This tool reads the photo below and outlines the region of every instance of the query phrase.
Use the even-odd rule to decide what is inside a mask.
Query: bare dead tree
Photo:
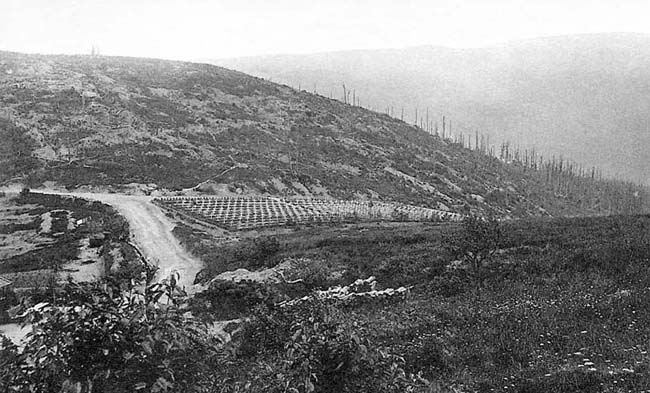
[[[445,115],[443,115],[442,120],[442,138],[445,139],[446,131],[446,120]]]
[[[429,109],[430,108],[426,107],[426,131],[428,131],[429,117]]]

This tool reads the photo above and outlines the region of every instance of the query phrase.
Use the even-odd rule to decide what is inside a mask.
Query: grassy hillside
[[[214,63],[276,81],[342,99],[342,83],[361,100],[361,105],[384,111],[392,106],[395,117],[400,117],[404,107],[404,120],[414,124],[415,110],[419,109],[417,122],[426,121],[426,108],[430,109],[428,119],[441,125],[442,115],[452,119],[458,132],[473,133],[477,129],[492,136],[493,141],[507,140],[522,146],[535,146],[544,153],[568,156],[588,166],[601,166],[606,173],[650,184],[650,147],[648,106],[650,102],[650,36],[634,34],[599,34],[536,39],[477,49],[456,49],[440,47],[418,47],[405,49],[339,52],[308,55],[276,56],[218,60]]]
[[[543,176],[515,164],[507,165],[499,160],[436,137],[396,119],[330,99],[210,65],[146,59],[76,56],[42,56],[0,52],[0,137],[5,141],[0,150],[0,183],[25,182],[33,186],[50,180],[72,188],[84,185],[102,186],[138,183],[172,189],[195,187],[220,193],[394,200],[423,206],[459,212],[491,212],[510,216],[598,213],[629,209],[630,204],[611,204],[625,195],[639,195],[634,207],[650,199],[636,189],[597,183],[562,193],[542,180]]]
[[[649,389],[647,337],[650,333],[644,311],[648,304],[648,216],[618,216],[610,217],[517,220],[501,224],[494,256],[485,262],[479,283],[467,261],[458,258],[450,244],[463,235],[464,225],[419,223],[409,226],[367,226],[362,230],[343,226],[278,235],[279,248],[257,264],[290,263],[292,269],[284,271],[287,281],[263,285],[248,281],[213,281],[210,290],[193,299],[193,310],[202,317],[228,319],[252,315],[254,323],[235,333],[235,347],[224,380],[269,383],[281,367],[264,369],[265,365],[280,365],[294,354],[283,349],[300,339],[287,326],[298,329],[304,309],[290,310],[276,304],[290,297],[306,296],[312,288],[329,289],[306,304],[314,331],[319,332],[319,308],[336,285],[353,287],[355,280],[375,276],[378,290],[389,288],[411,288],[406,298],[370,296],[332,302],[324,320],[351,328],[368,346],[404,357],[403,369],[432,381],[429,392],[640,392]],[[321,384],[352,383],[356,374],[345,375],[323,372],[318,379]],[[247,254],[253,245],[246,243],[225,247],[224,255]],[[345,333],[337,330],[327,348],[332,352]],[[313,355],[328,369],[327,355]],[[316,392],[336,391],[321,385]],[[220,258],[213,258],[211,268],[216,268]],[[254,309],[261,303],[270,309]],[[300,351],[309,346],[300,342]]]
[[[26,314],[42,329],[25,347],[28,356],[17,356],[16,348],[0,343],[0,387],[38,387],[33,391],[61,391],[64,386],[98,386],[97,391],[162,391],[160,383],[174,391],[221,392],[457,392],[582,393],[646,392],[650,389],[649,322],[650,250],[649,215],[521,220],[496,223],[492,257],[484,261],[478,276],[465,255],[459,255],[449,244],[468,235],[466,224],[423,224],[353,228],[344,226],[280,235],[275,253],[283,279],[265,282],[224,279],[213,281],[207,290],[188,300],[168,292],[175,300],[166,304],[149,300],[164,293],[154,286],[136,298],[132,289],[104,283],[63,287],[32,302],[47,301]],[[214,329],[209,333],[195,318],[208,322],[220,319],[225,345],[215,345]],[[226,252],[250,254],[250,243]],[[41,348],[65,348],[55,353]]]

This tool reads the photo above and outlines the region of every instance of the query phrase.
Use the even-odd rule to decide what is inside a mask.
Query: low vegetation
[[[35,230],[40,228],[40,214],[51,213],[52,223],[47,233],[53,235],[54,241],[36,249],[10,257],[0,261],[0,273],[11,273],[26,272],[44,269],[58,269],[66,262],[77,259],[80,240],[96,233],[107,233],[110,238],[116,241],[123,241],[128,239],[128,223],[110,207],[98,202],[89,202],[83,199],[38,193],[31,193],[27,190],[19,195],[14,201],[19,205],[34,205],[27,213],[34,218],[29,223],[21,225],[11,225],[3,227],[3,232],[8,233],[29,229]],[[83,221],[80,225],[76,225],[77,220]],[[74,225],[69,226],[69,220],[73,221]]]
[[[127,391],[136,387],[149,391],[260,392],[296,391],[301,392],[415,391],[428,392],[641,392],[650,389],[650,323],[644,311],[650,306],[650,216],[617,216],[594,218],[553,219],[507,222],[469,220],[461,224],[325,228],[306,230],[300,242],[295,232],[276,238],[281,245],[275,255],[296,269],[286,271],[286,280],[273,283],[214,281],[207,291],[188,301],[173,292],[156,312],[125,289],[102,286],[66,288],[56,302],[38,306],[23,304],[23,315],[46,330],[37,330],[21,356],[10,346],[4,350],[1,384],[12,386],[80,387],[81,391],[119,391]],[[118,328],[120,338],[110,347],[93,343],[90,355],[79,346],[59,354],[36,351],[50,337],[88,338],[105,337]],[[203,323],[233,319],[229,341],[215,346]],[[73,307],[75,318],[89,318],[93,325],[57,323],[71,317],[57,314],[62,307]],[[299,289],[310,261],[318,266],[319,280]],[[83,353],[95,359],[79,373],[68,366]],[[121,306],[119,314],[133,317],[113,319],[105,309]],[[24,361],[45,355],[44,363]],[[190,342],[179,330],[194,332]],[[134,360],[117,366],[117,358]],[[160,297],[153,288],[147,296]],[[55,367],[39,369],[36,363]],[[174,362],[155,363],[168,357]],[[189,309],[196,319],[186,319]],[[205,362],[195,362],[197,352]]]
[[[173,388],[177,391],[200,391],[211,368],[216,367],[217,359],[215,346],[204,325],[184,317],[181,308],[176,305],[176,288],[162,283],[150,286],[143,291],[131,286],[120,286],[109,281],[104,283],[69,284],[60,288],[36,305],[28,298],[20,307],[23,320],[36,326],[28,337],[26,346],[20,353],[11,345],[4,347],[0,363],[2,370],[0,384],[4,391],[36,392],[131,392],[145,389],[154,392],[167,391]],[[166,303],[157,302],[163,296],[170,300]]]
[[[58,282],[66,279],[72,270],[67,264],[73,261],[80,263],[104,263],[97,272],[118,280],[126,280],[143,275],[143,263],[128,241],[129,227],[125,219],[109,206],[98,202],[92,202],[77,198],[37,193],[25,189],[15,198],[7,196],[1,201],[8,211],[18,211],[20,215],[8,217],[7,224],[0,224],[0,233],[3,237],[5,249],[0,260],[0,272],[3,278],[10,281],[12,290],[7,293],[0,292],[0,320],[4,323],[10,322],[5,311],[18,302],[14,290],[22,296],[28,296],[46,291]],[[94,260],[79,260],[82,243],[88,244],[90,237],[100,236],[101,241]],[[11,242],[23,242],[14,247]],[[17,216],[21,221],[14,222]]]
[[[205,262],[209,261],[205,270],[198,275],[197,281],[203,282],[217,274],[241,268],[255,270],[266,267],[273,267],[280,261],[279,254],[281,246],[276,236],[263,236],[256,238],[250,238],[234,241],[215,241],[206,233],[183,224],[175,226],[173,231],[174,235],[179,238],[181,243],[193,254],[197,256]]]

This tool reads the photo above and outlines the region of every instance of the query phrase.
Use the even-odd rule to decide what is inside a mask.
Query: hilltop
[[[649,184],[650,160],[650,116],[647,109],[650,101],[650,35],[615,33],[551,37],[511,42],[484,48],[462,49],[427,46],[399,49],[335,52],[306,55],[285,55],[215,60],[211,62],[296,87],[300,86],[342,100],[342,83],[350,90],[354,90],[362,105],[385,112],[390,107],[397,118],[404,107],[404,120],[414,124],[415,109],[419,108],[418,125],[424,118],[428,107],[430,120],[440,123],[443,115],[452,120],[458,131],[473,134],[475,130],[491,135],[493,142],[509,141],[513,144],[528,147],[535,146],[541,153],[569,157],[588,166],[600,166],[606,174]]]
[[[86,186],[108,188],[136,183],[152,189],[178,190],[192,188],[223,195],[260,195],[396,201],[457,212],[495,213],[508,216],[591,214],[635,209],[648,199],[633,186],[573,180],[573,174],[542,173],[528,169],[521,163],[511,164],[428,133],[423,130],[386,115],[212,65],[147,59],[87,56],[45,56],[0,52],[0,137],[5,141],[0,148],[0,183],[22,183],[32,186],[55,183],[72,189]],[[634,194],[633,203],[619,202]],[[543,178],[560,180],[547,184]]]

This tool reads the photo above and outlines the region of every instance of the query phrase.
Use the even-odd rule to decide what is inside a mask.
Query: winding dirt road
[[[161,209],[152,203],[152,197],[102,193],[65,192],[47,189],[49,190],[31,190],[40,193],[74,196],[89,200],[95,200],[112,206],[129,221],[131,238],[147,259],[159,268],[156,279],[160,281],[168,277],[175,272],[179,273],[179,286],[184,287],[189,294],[202,290],[201,286],[193,285],[194,278],[203,267],[202,262],[189,254],[181,245],[171,232],[174,226]],[[22,328],[17,324],[0,325],[0,334],[4,334],[15,343],[19,345],[31,328],[29,326]],[[1,191],[18,193],[20,189],[3,187]]]
[[[153,197],[103,193],[64,192],[52,190],[33,190],[32,192],[74,196],[90,200],[95,200],[112,206],[128,220],[132,239],[149,261],[158,266],[157,281],[167,278],[175,271],[180,274],[179,285],[186,288],[189,294],[199,289],[193,282],[196,275],[203,267],[202,262],[188,253],[171,233],[174,225],[168,218],[161,209],[152,203]]]

